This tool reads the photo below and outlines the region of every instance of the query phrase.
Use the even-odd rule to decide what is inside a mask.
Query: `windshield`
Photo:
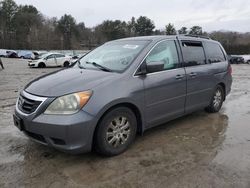
[[[89,53],[85,56],[80,59],[79,62],[78,66],[81,68],[92,69],[96,69],[107,70],[115,72],[123,72],[133,61],[141,51],[149,42],[150,41],[138,41],[134,40],[136,41],[115,41],[107,43],[97,48]]]

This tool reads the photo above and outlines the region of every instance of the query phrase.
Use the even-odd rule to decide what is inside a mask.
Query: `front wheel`
[[[225,96],[224,89],[221,87],[223,86],[218,85],[216,88],[212,98],[210,104],[206,109],[207,112],[214,113],[218,112],[221,108],[224,101],[224,94]]]
[[[38,68],[45,68],[46,67],[45,63],[42,62],[38,64]]]
[[[136,135],[137,126],[137,122],[135,114],[128,108],[126,107],[118,107],[108,112],[101,120],[96,130],[95,137],[95,150],[99,153],[108,156],[114,156],[120,154],[126,150],[134,140]]]

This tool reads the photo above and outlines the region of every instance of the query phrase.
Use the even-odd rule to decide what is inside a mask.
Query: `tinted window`
[[[174,41],[163,41],[155,46],[153,50],[150,52],[146,59],[146,63],[149,64],[152,62],[163,62],[164,64],[164,70],[172,69],[177,68],[179,64],[178,55],[176,48],[176,45]]]
[[[206,60],[204,50],[201,42],[199,42],[193,41],[195,42],[189,41],[182,41],[182,50],[185,63],[185,66],[190,66],[201,65],[206,63]]]
[[[221,46],[220,48],[219,44],[211,42],[205,42],[206,50],[207,60],[208,58],[209,63],[214,63],[221,62],[226,60],[223,52],[222,51]]]

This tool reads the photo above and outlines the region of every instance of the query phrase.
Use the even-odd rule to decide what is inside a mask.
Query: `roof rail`
[[[191,37],[200,38],[209,39],[210,41],[211,38],[207,36],[197,35],[187,34],[183,34],[185,35],[181,35],[179,36],[184,36]]]

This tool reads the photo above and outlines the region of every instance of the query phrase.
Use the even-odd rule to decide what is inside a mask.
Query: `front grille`
[[[38,107],[42,102],[43,101],[38,101],[30,99],[28,99],[28,98],[21,95],[20,94],[18,102],[18,106],[19,110],[20,110],[25,113],[27,114],[31,114],[31,113],[35,112]]]

